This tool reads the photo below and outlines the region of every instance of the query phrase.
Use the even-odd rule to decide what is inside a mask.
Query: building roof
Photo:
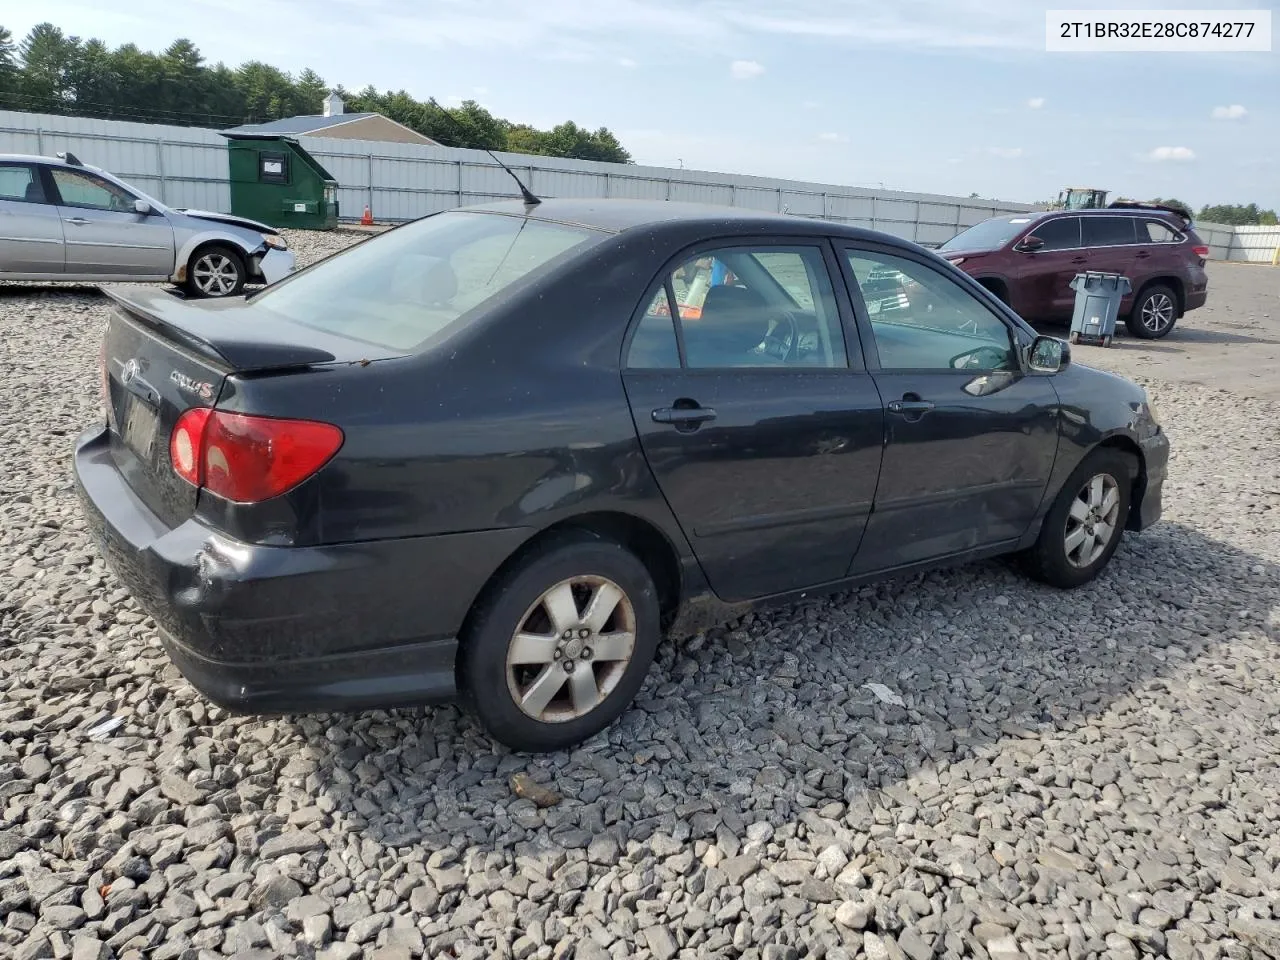
[[[332,116],[314,115],[295,116],[258,124],[248,124],[228,129],[226,133],[264,133],[289,135],[314,133],[327,128],[354,121],[380,116],[377,112],[361,112],[357,113],[345,113]]]

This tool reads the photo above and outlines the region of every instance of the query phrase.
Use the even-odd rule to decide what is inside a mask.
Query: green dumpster
[[[223,133],[228,138],[231,212],[278,228],[333,229],[338,223],[337,181],[295,139],[280,135],[244,133]]]

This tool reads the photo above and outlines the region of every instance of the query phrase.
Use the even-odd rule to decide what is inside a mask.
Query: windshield
[[[940,251],[957,250],[996,250],[1001,248],[1015,237],[1031,223],[1031,218],[1027,216],[1017,216],[990,219],[969,228],[941,246]]]
[[[254,303],[297,323],[397,350],[410,350],[477,309],[504,289],[604,239],[605,234],[587,228],[496,214],[452,212],[427,217],[351,248],[257,295]]]

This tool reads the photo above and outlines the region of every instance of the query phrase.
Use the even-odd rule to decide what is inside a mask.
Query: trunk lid
[[[176,526],[194,514],[199,491],[173,471],[168,443],[180,415],[194,407],[214,407],[229,375],[284,373],[323,364],[365,362],[389,358],[389,351],[287,321],[244,300],[185,302],[160,288],[105,292],[116,303],[103,342],[103,378],[112,456],[131,489],[168,527]]]

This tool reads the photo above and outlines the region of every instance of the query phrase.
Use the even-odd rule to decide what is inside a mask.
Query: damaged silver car
[[[292,272],[295,258],[276,229],[255,221],[213,212],[170,208],[103,170],[87,165],[69,152],[55,158],[0,154],[0,280],[111,282],[173,282],[195,297],[227,297],[241,294],[246,283],[273,283]]]

